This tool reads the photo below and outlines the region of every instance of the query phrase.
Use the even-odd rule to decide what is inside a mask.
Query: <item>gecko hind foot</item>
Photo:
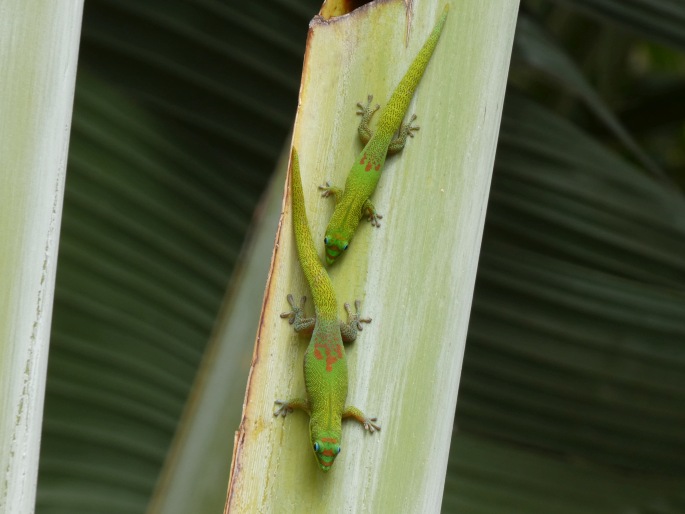
[[[356,102],[359,109],[357,112],[358,115],[371,117],[379,108],[380,110],[380,106],[381,105],[377,104],[371,109],[371,103],[373,99],[373,95],[368,95],[367,99],[367,103],[368,104],[364,105],[360,102]]]
[[[388,153],[393,154],[402,150],[406,143],[408,137],[414,137],[414,132],[419,130],[421,127],[412,125],[412,123],[418,118],[414,113],[408,122],[401,125],[397,135],[391,142],[388,148]]]
[[[345,303],[344,307],[348,315],[348,324],[354,327],[359,331],[363,330],[361,323],[371,323],[373,319],[369,317],[365,318],[361,318],[360,310],[361,304],[361,300],[355,300],[355,314],[351,314],[351,307],[349,303]]]
[[[299,313],[303,313],[307,297],[302,295],[299,307],[295,302],[294,298],[292,294],[287,294],[287,300],[290,305],[292,310],[288,312],[284,312],[280,314],[280,318],[287,318],[290,325],[294,324]]]
[[[414,137],[413,132],[418,131],[421,127],[412,125],[412,124],[417,118],[416,114],[413,114],[410,118],[409,122],[405,124],[403,123],[400,128],[398,138],[404,138],[406,141],[406,137]]]
[[[368,95],[366,107],[360,102],[356,103],[359,109],[355,114],[362,116],[358,129],[359,137],[365,145],[374,136],[369,125],[371,119],[375,112],[380,109],[380,105],[377,104],[371,108],[371,103],[373,99],[373,95]]]

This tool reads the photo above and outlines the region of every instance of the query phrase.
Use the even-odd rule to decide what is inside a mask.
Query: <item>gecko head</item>
[[[327,232],[324,238],[326,264],[330,266],[333,264],[340,254],[344,252],[349,246],[349,237],[341,232]]]
[[[311,441],[313,450],[317,459],[318,464],[322,471],[326,472],[330,471],[335,459],[342,449],[339,442],[341,433],[328,432],[316,433],[312,432],[311,436]]]

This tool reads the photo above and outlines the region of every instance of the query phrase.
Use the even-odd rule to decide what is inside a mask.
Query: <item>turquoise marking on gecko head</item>
[[[326,235],[324,239],[325,246],[326,260],[326,265],[332,265],[340,254],[344,251],[349,247],[349,242],[343,239],[338,235],[337,237],[330,235]]]

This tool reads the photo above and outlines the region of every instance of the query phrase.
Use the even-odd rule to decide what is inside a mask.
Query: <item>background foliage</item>
[[[444,512],[685,512],[685,296],[683,172],[685,161],[685,5],[676,0],[522,1],[466,352],[443,508]],[[95,512],[132,513],[145,511],[261,193],[271,175],[294,114],[308,21],[319,7],[317,2],[122,1],[90,0],[86,3],[65,202],[44,423],[37,509],[39,513]]]

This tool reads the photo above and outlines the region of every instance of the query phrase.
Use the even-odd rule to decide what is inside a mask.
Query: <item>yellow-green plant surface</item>
[[[309,294],[296,258],[289,214],[281,220],[246,396],[246,404],[234,454],[227,508],[233,512],[435,512],[439,511],[455,408],[460,370],[513,35],[518,2],[493,3],[453,1],[448,21],[437,49],[409,109],[417,115],[421,129],[400,156],[389,159],[373,201],[385,217],[380,231],[362,225],[351,249],[330,272],[340,302],[361,298],[364,313],[375,319],[349,349],[350,381],[349,404],[359,405],[379,419],[383,431],[370,435],[351,423],[344,428],[343,451],[330,474],[321,474],[309,447],[308,418],[295,412],[284,420],[273,416],[273,400],[303,394],[302,355],[306,344],[278,315],[287,308],[286,293]],[[360,148],[356,138],[355,104],[371,93],[380,104],[387,99],[432,28],[444,2],[415,2],[410,13],[401,1],[373,4],[327,23],[314,20],[310,31],[293,142],[299,151],[308,213],[315,241],[320,241],[333,206],[319,195],[316,186],[328,180],[341,184]]]
[[[20,514],[34,512],[44,392],[66,162],[81,21],[82,2],[44,2],[37,0],[6,0],[0,6],[0,68],[4,71],[0,84],[0,237],[0,473],[0,512]]]
[[[438,512],[452,429],[466,331],[517,10],[518,2],[453,1],[441,40],[409,110],[417,115],[421,129],[400,156],[389,158],[373,202],[385,217],[379,231],[363,225],[354,240],[354,247],[330,272],[340,302],[361,298],[364,314],[375,318],[349,350],[350,386],[348,401],[379,417],[383,430],[371,436],[354,424],[345,425],[342,454],[328,475],[320,472],[310,449],[306,416],[295,413],[284,419],[272,417],[274,399],[303,394],[302,355],[306,345],[278,315],[287,308],[286,293],[309,294],[297,261],[289,215],[281,220],[247,389],[245,409],[235,449],[227,508],[232,512]],[[333,205],[319,196],[316,186],[328,180],[341,184],[357,153],[355,104],[373,92],[375,101],[385,102],[435,23],[444,2],[415,2],[409,12],[401,1],[372,4],[331,22],[313,21],[309,36],[293,142],[299,151],[309,220],[315,241],[321,241]]]

